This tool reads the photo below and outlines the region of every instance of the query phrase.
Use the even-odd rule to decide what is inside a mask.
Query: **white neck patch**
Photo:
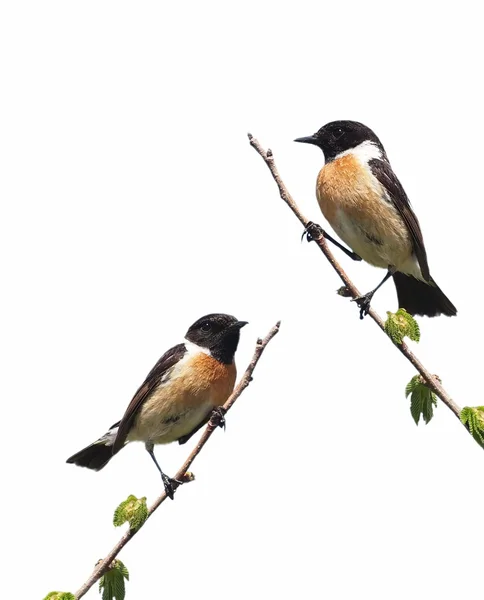
[[[354,148],[345,151],[339,154],[334,158],[336,159],[349,155],[353,155],[363,164],[367,165],[370,160],[375,159],[382,159],[382,153],[380,149],[374,142],[368,140],[363,142]]]
[[[185,339],[184,342],[185,345],[187,350],[187,355],[191,355],[192,356],[201,353],[208,354],[206,355],[211,356],[211,351],[207,348],[202,347],[189,341],[190,340]]]

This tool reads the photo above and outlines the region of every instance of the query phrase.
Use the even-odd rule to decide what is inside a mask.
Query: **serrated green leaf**
[[[385,331],[395,344],[401,345],[405,336],[417,343],[420,339],[420,330],[417,321],[405,309],[401,308],[395,313],[387,311],[387,319],[385,323]]]
[[[120,577],[117,577],[113,582],[113,589],[116,600],[124,600],[125,596],[125,587],[124,578]]]
[[[141,527],[148,517],[148,509],[146,501],[146,497],[138,498],[131,494],[125,501],[121,502],[114,512],[113,521],[114,526],[120,526],[127,522],[128,522],[131,530],[136,531]]]
[[[108,579],[107,581],[104,576],[100,579],[99,583],[99,587],[100,591],[102,594],[102,600],[112,600],[113,596],[111,587],[111,583]]]
[[[48,594],[47,595],[43,600],[75,600],[75,596],[71,593],[65,592],[53,591]]]
[[[434,406],[437,407],[437,398],[433,392],[428,388],[424,388],[426,389],[425,398],[423,405],[422,415],[424,420],[425,424],[428,424],[433,417],[434,411],[433,413]]]
[[[466,426],[474,439],[482,447],[484,447],[484,406],[479,406],[475,407],[465,407],[461,410],[460,417],[461,422]]]
[[[418,425],[421,415],[423,411],[423,405],[424,399],[422,395],[418,389],[417,389],[412,392],[411,397],[410,411],[413,418],[416,424]]]
[[[385,323],[385,331],[391,339],[393,343],[398,345],[402,343],[403,337],[401,334],[400,329],[393,319],[395,313],[387,312],[388,317]]]
[[[405,397],[407,397],[413,392],[417,385],[418,385],[420,376],[419,375],[415,375],[409,382],[406,387],[405,390]]]
[[[102,600],[124,600],[125,596],[125,586],[124,579],[129,580],[129,573],[125,565],[120,560],[116,559],[111,564],[110,568],[101,578],[99,582],[99,589],[102,594]]]
[[[407,337],[408,337],[413,341],[417,342],[417,344],[420,340],[420,330],[418,322],[417,322],[413,316],[407,313],[407,316],[408,320],[407,320],[409,327],[409,332],[407,333]],[[401,309],[399,310],[403,310],[405,309]]]
[[[470,416],[472,412],[472,408],[468,407],[464,407],[461,411],[459,416],[461,421],[464,425],[466,425]]]
[[[437,397],[430,388],[426,385],[424,379],[419,375],[415,375],[407,385],[405,391],[406,398],[410,395],[410,412],[416,424],[418,425],[421,417],[427,425],[433,417],[433,410],[434,406],[437,406]]]
[[[129,572],[127,568],[122,561],[118,559],[119,560],[116,560],[115,568],[121,573],[126,580],[129,580]]]

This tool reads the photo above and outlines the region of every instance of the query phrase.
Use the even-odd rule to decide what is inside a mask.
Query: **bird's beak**
[[[314,135],[311,136],[303,137],[295,139],[294,141],[297,142],[310,144],[317,145],[318,143],[318,141]]]
[[[235,329],[240,329],[249,323],[245,321],[238,321],[231,326]]]

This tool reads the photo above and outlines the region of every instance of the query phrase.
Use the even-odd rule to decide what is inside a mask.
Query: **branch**
[[[252,380],[252,374],[262,354],[266,347],[272,339],[279,331],[280,324],[280,320],[272,328],[264,339],[258,339],[254,353],[250,362],[244,374],[233,392],[224,405],[223,407],[227,412],[239,397]],[[84,596],[87,592],[109,569],[112,562],[122,549],[134,536],[139,530],[135,530],[129,529],[122,537],[105,558],[98,562],[93,572],[86,582],[82,585],[75,595],[76,600]],[[174,487],[180,487],[176,484],[176,480],[183,481],[186,473],[213,433],[219,425],[211,419],[209,422],[196,446],[174,476]],[[168,497],[165,492],[160,495],[149,509],[147,518],[149,518]]]
[[[279,189],[280,196],[306,229],[312,224],[303,214],[298,207],[282,180],[275,164],[271,149],[264,151],[257,139],[248,133],[250,144],[263,159],[268,167]],[[455,415],[459,420],[461,408],[455,403],[436,377],[429,372],[404,342],[400,344],[394,344],[418,371],[428,386]],[[334,257],[329,248],[327,243],[322,234],[318,233],[313,239],[343,282],[350,296],[355,299],[361,295],[358,290]],[[371,307],[368,314],[371,318],[386,335],[384,322]]]

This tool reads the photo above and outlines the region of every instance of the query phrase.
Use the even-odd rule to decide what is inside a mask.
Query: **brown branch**
[[[283,182],[275,164],[271,149],[264,151],[257,139],[248,133],[250,144],[263,159],[268,167],[279,189],[280,196],[293,212],[306,230],[311,223],[300,210]],[[419,372],[428,386],[459,419],[461,408],[455,403],[436,377],[429,372],[406,344],[394,344]],[[350,296],[355,299],[361,295],[358,290],[334,257],[330,250],[326,241],[321,234],[316,233],[313,239],[343,282]],[[380,316],[370,307],[369,315],[378,326],[386,335],[384,323]]]
[[[223,407],[227,412],[239,397],[252,380],[252,374],[262,354],[266,347],[275,335],[279,332],[280,322],[277,322],[272,328],[264,339],[258,339],[254,353],[250,362],[244,374],[233,392],[224,405]],[[128,530],[107,555],[105,558],[98,562],[92,574],[88,579],[75,594],[76,600],[84,596],[87,592],[101,577],[110,567],[111,563],[125,545],[132,539],[139,529],[137,530]],[[215,430],[218,424],[211,419],[208,424],[196,446],[192,451],[186,460],[177,472],[174,478],[176,480],[182,481],[187,471]],[[162,493],[155,501],[150,508],[148,512],[148,519],[167,498],[166,493]],[[179,487],[175,482],[174,486]]]

